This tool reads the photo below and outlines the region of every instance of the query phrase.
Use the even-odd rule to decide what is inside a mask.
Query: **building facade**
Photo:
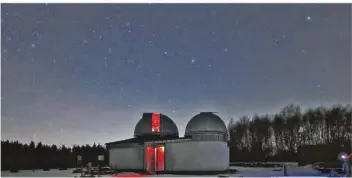
[[[179,137],[179,133],[176,124],[170,118],[163,114],[151,113],[144,113],[142,117],[135,127],[134,138],[115,142],[107,143],[107,147],[109,151],[109,163],[112,168],[121,171],[145,172],[183,174],[205,174],[226,172],[229,168],[229,149],[227,143],[227,131],[226,126],[220,117],[210,112],[202,112],[191,119],[187,124],[184,137]]]

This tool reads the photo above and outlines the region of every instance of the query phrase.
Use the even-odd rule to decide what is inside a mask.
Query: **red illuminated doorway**
[[[146,170],[149,172],[159,172],[164,171],[164,161],[165,159],[164,148],[165,150],[164,145],[156,145],[152,146],[147,146],[145,152]]]

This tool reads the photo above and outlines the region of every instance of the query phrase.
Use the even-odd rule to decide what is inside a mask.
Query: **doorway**
[[[164,149],[165,149],[164,145],[153,145],[151,146],[147,146],[145,152],[145,158],[146,170],[153,173],[160,172],[164,171],[164,167],[165,153]]]

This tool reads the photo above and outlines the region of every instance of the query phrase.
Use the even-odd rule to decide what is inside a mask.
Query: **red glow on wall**
[[[164,150],[164,146],[159,146],[156,148],[157,152],[157,170],[159,171],[163,171],[164,169],[164,163],[165,157]]]
[[[152,132],[160,132],[160,114],[152,113]]]
[[[146,169],[148,172],[163,171],[164,171],[164,161],[165,157],[164,150],[164,146],[160,146],[152,147],[154,146],[149,146],[147,147],[146,148],[145,158],[146,164]]]
[[[147,148],[146,146],[145,156],[146,166],[146,170],[150,172],[154,172],[154,164],[153,166],[154,161],[153,160],[155,156],[154,153],[154,147],[150,146],[148,146]]]

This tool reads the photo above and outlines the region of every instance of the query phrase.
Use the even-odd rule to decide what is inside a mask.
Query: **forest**
[[[300,107],[295,105],[290,105],[283,108],[280,112],[270,115],[255,115],[251,117],[245,116],[236,119],[232,119],[228,125],[229,138],[230,158],[230,162],[241,161],[297,161],[297,148],[302,145],[334,145],[349,146],[351,143],[352,129],[351,130],[352,110],[351,105],[337,105],[330,107],[320,107],[306,110],[302,112]],[[24,144],[17,141],[10,141],[6,140],[1,142],[1,170],[16,169],[36,169],[71,168],[77,166],[77,155],[83,156],[83,164],[86,165],[89,161],[94,165],[98,164],[97,155],[105,155],[105,161],[99,165],[107,165],[108,161],[108,155],[105,146],[99,145],[90,145],[78,146],[76,145],[71,148],[65,146],[49,145],[45,145],[40,142],[36,143]]]
[[[352,134],[351,124],[352,120],[352,109],[350,105],[336,105],[329,108],[321,107],[309,109],[302,112],[299,106],[293,105],[289,105],[284,108],[278,113],[271,115],[255,115],[251,118],[245,116],[236,121],[231,120],[228,127],[230,138],[229,144],[230,148],[230,161],[298,161],[297,150],[300,146],[307,145],[316,145],[328,147],[335,146],[343,148],[342,150],[351,150]],[[320,156],[327,155],[323,151]],[[332,155],[335,160],[337,155]]]
[[[18,169],[22,170],[29,169],[62,169],[73,168],[78,166],[77,161],[77,155],[81,155],[82,157],[83,164],[86,165],[91,162],[93,166],[98,165],[98,155],[104,155],[105,159],[104,162],[99,162],[100,165],[107,165],[107,152],[104,146],[95,144],[91,145],[78,146],[76,145],[71,148],[69,148],[63,145],[59,147],[56,145],[45,145],[40,142],[36,144],[33,141],[28,144],[23,144],[16,141],[11,141],[6,140],[1,142],[1,170]]]

